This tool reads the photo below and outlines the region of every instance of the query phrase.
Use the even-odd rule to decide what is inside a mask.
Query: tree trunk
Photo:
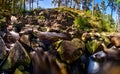
[[[32,1],[32,11],[33,9],[33,0]]]
[[[13,7],[12,8],[12,13],[15,13],[15,0],[13,0],[12,3]]]
[[[59,8],[61,4],[61,0],[58,0],[58,6]]]
[[[67,0],[65,0],[65,5],[67,8]]]
[[[92,18],[94,15],[94,0],[92,0]]]
[[[113,2],[112,4],[111,13],[111,18],[113,14]]]
[[[72,8],[72,0],[70,0],[70,8]]]
[[[37,7],[38,9],[39,1],[39,0],[37,0]]]
[[[22,8],[22,0],[20,2],[20,11]]]
[[[30,0],[29,5],[29,10],[31,10],[31,0]]]
[[[25,0],[24,1],[24,12],[26,7],[25,6]]]

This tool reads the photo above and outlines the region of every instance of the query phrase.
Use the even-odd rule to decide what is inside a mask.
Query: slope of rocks
[[[34,10],[34,11],[30,13],[26,13],[26,15],[17,17],[18,16],[11,16],[11,20],[9,20],[11,23],[2,22],[3,26],[1,30],[0,31],[0,48],[1,46],[0,53],[0,73],[11,74],[89,74],[88,71],[90,59],[93,54],[100,51],[104,51],[104,46],[102,46],[103,42],[105,44],[106,48],[112,48],[112,46],[116,46],[113,48],[119,49],[120,45],[120,38],[119,33],[112,33],[114,34],[108,33],[101,33],[95,32],[77,31],[75,27],[73,22],[76,15],[77,14],[70,13],[65,11],[54,9],[42,9],[40,10]],[[104,57],[105,59],[101,58],[101,55],[97,55],[91,60],[96,60],[96,58],[98,63],[101,60],[105,61],[106,58],[108,58],[108,57]],[[109,51],[104,53],[109,54]],[[114,56],[117,53],[113,53]],[[92,68],[92,72],[95,72]],[[81,34],[79,35],[76,34]]]

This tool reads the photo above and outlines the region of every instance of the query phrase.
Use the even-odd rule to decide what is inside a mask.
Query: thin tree
[[[62,0],[52,0],[52,5],[53,3],[55,7],[57,4],[57,7],[60,7],[62,4]]]
[[[105,0],[102,0],[102,1],[100,5],[101,9],[104,14],[106,13],[106,9]]]
[[[24,13],[26,8],[25,2],[26,4],[26,1],[24,0],[24,7],[23,5],[24,9]]]
[[[92,16],[94,16],[94,0],[92,0]]]
[[[75,5],[73,6],[76,7],[78,8],[76,9],[80,9],[80,1],[82,0],[74,0]]]
[[[111,9],[111,16],[112,18],[113,13],[116,9],[116,2],[115,4],[116,0],[108,0],[108,4],[107,7],[108,5]]]

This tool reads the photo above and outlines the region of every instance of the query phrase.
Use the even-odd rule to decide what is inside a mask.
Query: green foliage
[[[92,13],[91,9],[90,11],[89,9],[86,13],[86,14],[91,15]]]
[[[102,12],[105,13],[106,8],[105,1],[106,0],[102,0],[101,4],[100,4]]]
[[[105,36],[101,36],[102,41],[106,44],[104,45],[109,45],[111,43],[109,39],[107,39],[109,38]]]
[[[92,12],[93,11],[89,10],[85,12],[80,10],[76,10],[71,8],[63,7],[65,8],[58,8],[56,9],[61,11],[59,12],[64,12],[65,11],[74,17],[71,18],[74,18],[74,22],[73,20],[75,26],[77,30],[83,29],[87,31],[90,31],[90,29],[97,29],[98,32],[104,31],[109,32],[107,31],[111,32],[109,31],[114,31],[115,27],[114,28],[115,24],[113,18],[112,19],[110,15],[106,15],[102,13],[100,9],[98,4],[96,4],[95,11],[94,10],[94,15],[92,18]]]
[[[40,16],[39,17],[40,20],[44,20],[45,18],[46,17],[42,15]]]
[[[39,5],[38,7],[33,10],[38,10],[42,9]]]
[[[8,57],[6,61],[1,68],[1,69],[6,70],[12,68],[12,63],[10,58]]]
[[[80,29],[85,29],[89,28],[88,24],[88,20],[87,19],[80,16],[76,18],[75,17],[74,23],[78,31]]]
[[[102,31],[106,31],[111,32],[109,31],[114,31],[115,27],[115,24],[113,18],[112,19],[110,15],[106,15],[104,20],[103,18],[100,23],[101,26],[100,27]]]
[[[88,50],[91,54],[95,52],[99,46],[100,45],[97,40],[91,40],[93,41],[88,41],[86,44],[86,46]]]

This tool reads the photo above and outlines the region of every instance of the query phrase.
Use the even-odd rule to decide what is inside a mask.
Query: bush
[[[90,11],[89,9],[86,13],[86,14],[91,15],[92,13],[91,9]]]
[[[115,25],[113,22],[108,19],[106,20],[101,20],[100,25],[102,31],[106,31],[111,32],[109,31],[114,31],[115,29],[114,25]]]
[[[74,23],[78,31],[80,29],[85,29],[89,28],[88,25],[88,20],[87,19],[80,16],[76,18],[75,17]]]

